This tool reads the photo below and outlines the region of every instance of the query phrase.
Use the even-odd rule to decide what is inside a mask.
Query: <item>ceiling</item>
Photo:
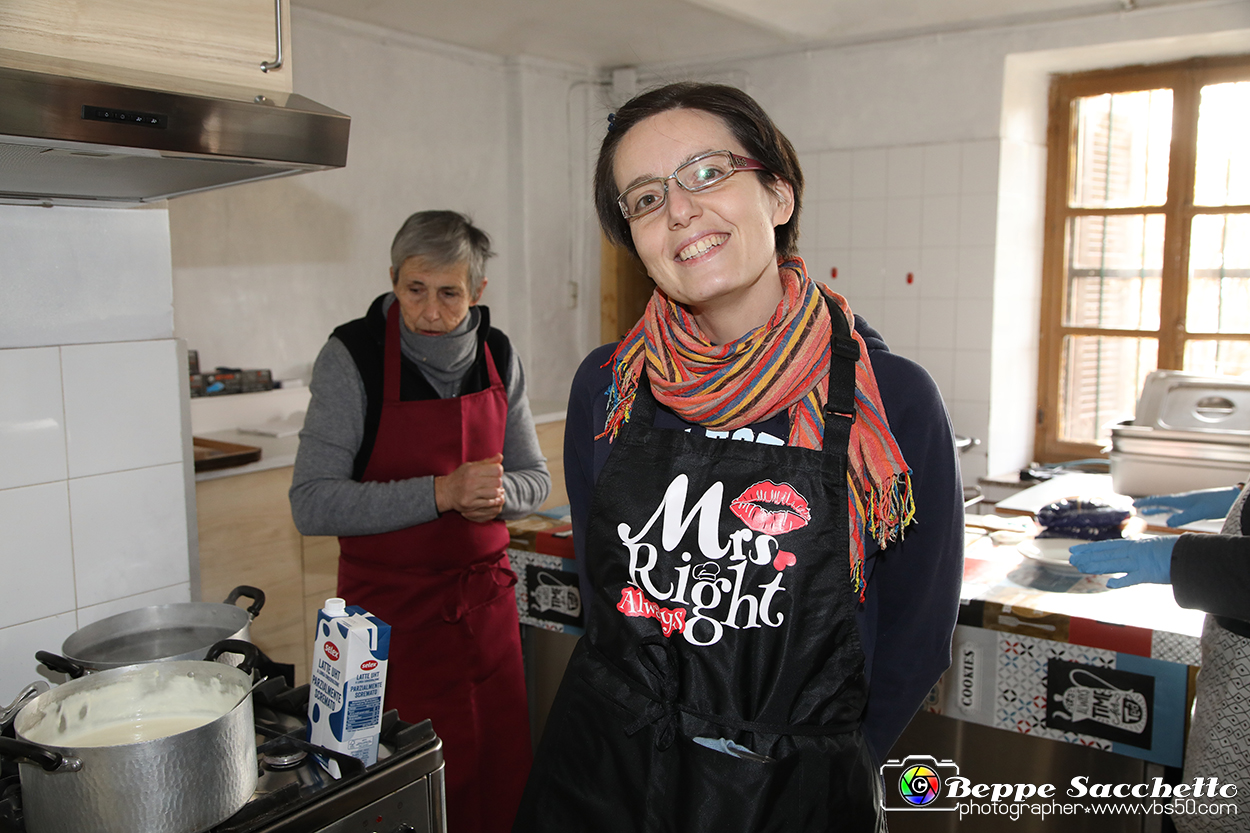
[[[292,0],[293,5],[498,55],[526,55],[601,69],[668,62],[687,62],[717,56],[778,51],[800,45],[842,43],[1119,12],[1145,5],[1162,5],[1175,0]]]

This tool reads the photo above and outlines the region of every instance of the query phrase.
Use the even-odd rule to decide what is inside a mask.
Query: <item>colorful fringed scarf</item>
[[[784,297],[769,322],[730,344],[714,345],[704,336],[691,314],[656,290],[641,320],[621,341],[608,363],[614,365],[604,435],[611,441],[628,420],[645,364],[654,397],[689,422],[717,430],[733,430],[762,421],[789,408],[789,445],[817,449],[823,446],[823,406],[827,399],[831,321],[820,291],[824,291],[846,316],[861,353],[856,366],[856,418],[850,435],[848,476],[851,545],[850,577],[862,600],[865,586],[863,570],[865,532],[882,547],[900,536],[915,514],[909,471],[887,423],[866,345],[854,328],[854,319],[846,299],[808,278],[804,262],[797,257],[780,264]]]

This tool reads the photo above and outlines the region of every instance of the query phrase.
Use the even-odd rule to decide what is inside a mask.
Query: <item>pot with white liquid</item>
[[[75,679],[43,693],[26,703],[12,720],[16,740],[0,739],[0,752],[19,759],[23,809],[28,833],[201,833],[233,815],[254,794],[258,774],[250,672],[258,652],[248,643],[227,640],[213,647],[205,661],[185,660],[150,663],[113,669]],[[248,653],[242,669],[211,660],[223,652]]]

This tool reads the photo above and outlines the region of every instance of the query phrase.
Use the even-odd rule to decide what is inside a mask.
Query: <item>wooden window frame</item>
[[[1101,444],[1060,439],[1060,386],[1065,336],[1157,338],[1159,369],[1182,369],[1186,342],[1191,338],[1210,338],[1213,334],[1186,332],[1189,249],[1192,221],[1196,215],[1250,213],[1250,205],[1194,206],[1194,196],[1199,92],[1203,86],[1216,83],[1250,80],[1250,54],[1192,59],[1168,64],[1101,70],[1054,77],[1050,86],[1038,386],[1038,407],[1034,454],[1038,461],[1051,462],[1107,456]],[[1167,197],[1163,206],[1116,208],[1078,208],[1068,206],[1073,176],[1072,153],[1077,135],[1073,102],[1082,97],[1164,88],[1173,89],[1173,114]],[[1154,331],[1065,326],[1063,322],[1067,225],[1071,217],[1163,214],[1165,225],[1159,329]],[[1250,340],[1250,334],[1219,333],[1220,340]]]

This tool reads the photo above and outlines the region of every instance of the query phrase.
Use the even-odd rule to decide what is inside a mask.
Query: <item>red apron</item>
[[[477,524],[450,510],[429,522],[387,533],[340,538],[338,592],[349,604],[360,605],[392,626],[385,706],[410,723],[428,718],[445,745],[448,829],[453,833],[509,831],[530,767],[532,752],[514,583],[506,553],[509,535],[501,519]],[[384,358],[383,403],[376,442],[361,481],[372,483],[451,473],[464,462],[489,458],[503,449],[508,399],[488,347],[484,351],[491,386],[484,391],[446,399],[400,401],[399,303],[393,303],[388,314]]]

